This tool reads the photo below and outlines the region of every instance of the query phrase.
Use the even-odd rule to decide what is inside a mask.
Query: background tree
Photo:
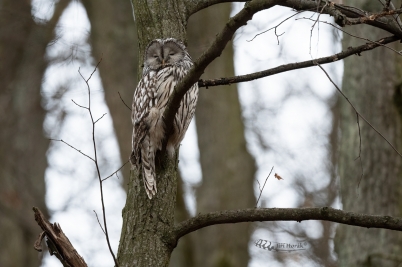
[[[197,208],[197,214],[219,210],[254,207],[256,201],[253,188],[254,182],[255,164],[254,160],[247,150],[239,98],[236,85],[218,87],[211,90],[201,90],[196,111],[196,119],[198,143],[203,180],[196,192]],[[195,263],[191,266],[246,266],[250,259],[248,248],[252,224],[247,224],[239,225],[219,226],[203,229],[194,233],[194,238],[197,242],[194,247]],[[210,8],[200,11],[190,18],[188,29],[189,51],[194,58],[198,58],[206,47],[211,44],[219,30],[223,27],[230,16],[232,6],[228,3],[218,5],[214,8]],[[234,76],[233,48],[231,42],[219,58],[210,64],[201,78],[205,79]]]
[[[138,81],[138,54],[136,30],[132,15],[132,9],[129,1],[122,0],[112,2],[105,0],[98,1],[84,0],[82,2],[87,12],[91,24],[90,41],[93,51],[93,59],[97,61],[102,58],[103,63],[99,67],[103,87],[105,91],[105,99],[111,114],[115,131],[119,146],[122,163],[126,163],[131,152],[131,144],[132,126],[130,112],[124,105],[118,94],[131,107],[133,91]],[[122,171],[123,179],[130,169],[128,163]],[[127,182],[123,182],[124,187]]]
[[[45,112],[41,102],[41,88],[43,75],[49,62],[45,55],[47,47],[54,38],[55,28],[61,14],[70,1],[62,0],[56,4],[53,16],[48,20],[41,20],[32,16],[32,8],[31,1],[18,1],[6,0],[0,2],[0,101],[1,105],[0,124],[0,229],[1,246],[0,253],[0,266],[18,267],[23,266],[40,266],[40,260],[36,252],[31,249],[37,235],[37,227],[34,222],[25,216],[31,212],[32,206],[38,206],[47,214],[45,202],[45,186],[44,175],[47,165],[46,152],[50,143],[45,137],[43,128]]]
[[[360,122],[360,130],[356,123],[356,115],[346,101],[340,100],[341,115],[340,126],[341,133],[340,138],[339,175],[341,180],[340,189],[343,209],[363,213],[372,214],[401,216],[402,199],[401,190],[402,161],[391,147],[387,145],[383,139],[365,123]],[[388,49],[377,49],[368,55],[360,56],[355,56],[345,59],[342,89],[360,113],[371,121],[374,126],[400,151],[402,147],[401,136],[402,125],[401,120],[401,56]],[[400,261],[402,234],[380,229],[365,229],[340,225],[337,229],[336,236],[336,249],[340,266],[394,266]],[[346,29],[350,34],[376,41],[387,34],[383,31],[363,25]],[[384,8],[379,1],[349,1],[344,4],[354,4],[358,7],[373,12],[379,12]],[[366,42],[344,33],[343,49]]]
[[[134,261],[141,265],[149,264],[162,266],[168,263],[171,251],[175,245],[175,239],[172,240],[173,212],[176,193],[177,169],[175,159],[168,159],[162,154],[159,159],[161,163],[157,171],[159,175],[161,187],[165,190],[152,202],[147,201],[141,185],[141,178],[136,170],[133,171],[130,180],[127,203],[123,213],[124,222],[118,256],[118,260],[123,267]],[[146,45],[150,40],[159,37],[172,37],[185,40],[185,22],[189,15],[211,4],[206,2],[200,2],[196,6],[186,5],[182,2],[167,2],[163,7],[154,2],[141,2],[133,1],[135,17],[140,18],[137,22],[140,50],[142,54]],[[247,3],[245,8],[228,22],[223,32],[217,35],[214,43],[196,63],[196,70],[188,75],[181,84],[176,87],[176,93],[172,98],[165,114],[165,120],[168,133],[170,126],[181,97],[189,86],[197,81],[204,69],[214,58],[218,56],[237,28],[251,18],[253,13],[263,9],[272,7],[276,2],[266,2],[252,1]],[[317,9],[336,16],[336,21],[343,25],[348,23],[347,17],[339,15],[338,10],[324,4]],[[297,2],[304,7],[296,6],[300,9],[310,9],[317,8],[313,2]],[[318,61],[309,61],[310,67],[330,59],[323,59]],[[281,4],[296,7],[293,2],[289,1]],[[343,54],[351,53],[355,50],[351,49]],[[391,32],[398,32],[398,29],[392,28]],[[385,28],[389,26],[377,26]],[[336,58],[341,58],[342,54]]]
[[[176,180],[177,164],[175,160],[165,158],[162,152],[159,160],[160,165],[158,171],[161,178],[161,186],[164,190],[153,202],[147,201],[143,190],[141,178],[134,170],[131,178],[126,208],[123,212],[124,222],[118,258],[121,265],[131,265],[134,260],[138,264],[166,265],[169,260],[170,253],[175,246],[178,238],[192,231],[211,224],[233,222],[280,219],[287,220],[324,219],[363,226],[378,227],[387,227],[391,229],[399,229],[394,225],[395,221],[378,223],[374,217],[357,216],[325,208],[321,209],[289,210],[279,210],[275,209],[267,210],[262,209],[213,214],[198,217],[173,228],[173,215],[176,192]],[[189,16],[203,8],[217,2],[198,2],[193,5],[189,2],[173,2],[168,2],[163,6],[156,2],[142,3],[134,2],[136,17],[140,18],[139,34],[140,52],[142,53],[145,46],[152,38],[172,36],[184,40],[186,22]],[[166,113],[166,124],[169,130],[169,121],[175,113],[174,106],[180,102],[180,94],[185,93],[185,88],[197,81],[204,69],[222,50],[237,28],[246,23],[256,11],[266,8],[270,8],[278,2],[250,1],[243,10],[226,24],[224,31],[217,35],[214,43],[196,64],[196,70],[191,74],[176,88],[177,96],[173,98]],[[295,7],[299,9],[319,10],[335,15],[338,23],[357,22],[349,19],[357,14],[353,14],[350,18],[338,12],[354,13],[349,9],[344,7],[329,6],[324,2],[318,7],[312,1],[298,1],[296,7],[292,1],[283,1],[280,5]],[[374,44],[364,46],[361,50],[353,48],[328,59],[320,59],[318,63],[323,64],[350,55],[375,47],[379,42],[385,43],[399,39],[392,37],[383,39]],[[392,25],[367,21],[376,26],[385,28],[394,33],[401,33]],[[282,67],[286,70],[303,66],[312,66],[317,63],[310,61],[305,63]],[[241,78],[229,79],[231,83],[239,80]],[[372,219],[368,225],[367,218]],[[250,79],[249,75],[243,79]]]
[[[203,164],[203,172],[210,183],[202,196],[198,197],[198,201],[208,201],[211,197],[211,188],[216,188],[216,183],[222,183],[221,190],[214,198],[222,199],[215,204],[223,205],[231,203],[232,207],[248,207],[254,205],[253,194],[253,172],[247,173],[249,167],[253,168],[253,163],[249,164],[251,159],[245,148],[244,131],[238,129],[244,128],[241,121],[240,106],[236,90],[226,90],[219,94],[201,94],[198,106],[197,118],[206,113],[208,124],[204,118],[202,125],[207,125],[211,127],[198,127],[198,135],[207,138],[214,138],[213,146],[205,144],[209,141],[200,140],[201,159],[210,159],[208,163]],[[91,42],[94,53],[94,59],[103,57],[103,62],[99,67],[107,103],[112,115],[121,153],[121,159],[124,163],[130,153],[131,132],[132,128],[130,118],[117,93],[120,92],[124,100],[131,104],[132,93],[137,83],[136,76],[132,74],[137,72],[137,66],[136,31],[132,22],[132,13],[130,3],[125,1],[111,3],[83,1],[91,24]],[[247,263],[249,258],[247,249],[250,230],[250,225],[237,226],[237,232],[244,235],[243,239],[231,234],[231,229],[226,229],[226,235],[215,234],[222,231],[218,229],[211,233],[202,233],[198,239],[195,255],[198,259],[203,259],[208,252],[206,248],[221,254],[218,248],[210,245],[212,243],[224,250],[221,242],[215,242],[218,236],[228,244],[237,248],[235,253],[231,247],[233,261],[243,266]],[[211,29],[209,40],[205,40],[208,33],[204,29],[202,35],[198,34],[205,22],[218,23],[222,27],[229,17],[231,8],[231,4],[224,4],[215,9],[206,9],[189,23],[194,26],[188,30],[194,34],[188,37],[194,43],[190,45],[190,52],[195,58],[199,56],[204,48],[214,36],[216,28],[209,24],[205,29]],[[241,160],[246,168],[236,172],[237,176],[233,177],[233,172],[229,174],[220,173],[215,162],[229,160],[230,156],[224,154],[230,151],[224,148],[231,147],[235,148],[241,146],[243,151],[230,152],[231,156],[239,158],[245,153],[246,160]],[[233,59],[233,53],[230,49],[225,52],[220,61],[207,71],[206,75],[212,76],[218,74],[222,76],[234,76]],[[243,177],[249,177],[249,186],[247,190],[239,184],[230,187],[236,189],[242,188],[242,195],[250,194],[248,203],[241,200],[243,205],[239,205],[238,191],[231,196],[226,195],[227,177],[232,177],[231,181],[243,184],[248,181]],[[220,135],[221,140],[216,140],[214,132],[224,123],[227,133]],[[222,210],[224,206],[206,209],[200,207],[200,211]],[[221,113],[211,109],[211,105],[220,108]],[[240,138],[226,138],[232,135],[240,135]],[[238,139],[241,144],[237,145],[232,141]],[[215,150],[207,154],[204,149]],[[220,18],[221,22],[217,22],[216,18]],[[229,200],[223,201],[222,196]],[[213,114],[219,114],[219,116],[210,116]],[[188,259],[188,254],[182,256]],[[209,102],[203,98],[210,98]],[[205,243],[209,239],[209,246]],[[241,247],[235,243],[242,243]],[[178,266],[176,261],[173,266]],[[116,21],[116,13],[119,15]],[[222,103],[228,103],[225,107]],[[199,107],[205,107],[202,111]],[[233,125],[231,121],[239,126]],[[213,125],[213,120],[217,122]],[[226,164],[222,162],[222,167]],[[203,188],[207,183],[203,183]],[[229,254],[228,249],[225,254]]]

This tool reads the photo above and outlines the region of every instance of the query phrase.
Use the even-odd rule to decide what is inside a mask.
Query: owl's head
[[[156,39],[150,42],[146,49],[144,59],[144,68],[148,68],[154,70],[181,63],[188,54],[186,48],[183,43],[176,39],[172,38],[166,39]]]

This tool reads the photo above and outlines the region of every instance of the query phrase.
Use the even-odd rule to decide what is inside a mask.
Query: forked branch
[[[194,64],[194,65],[187,75],[176,87],[170,98],[163,115],[166,129],[166,136],[170,136],[173,129],[173,121],[179,107],[182,98],[192,85],[197,82],[206,68],[215,58],[219,57],[226,45],[233,37],[235,32],[242,26],[246,24],[248,20],[252,19],[253,15],[262,10],[268,9],[276,5],[292,8],[298,11],[317,10],[323,14],[328,14],[334,17],[337,24],[343,27],[347,25],[364,24],[368,24],[391,33],[398,37],[388,37],[387,40],[390,38],[394,41],[402,38],[402,30],[399,24],[392,16],[401,11],[399,10],[375,13],[367,12],[363,10],[333,3],[329,1],[291,0],[251,0],[246,2],[243,9],[233,17],[229,19],[224,28],[216,37],[214,41],[211,45]],[[189,16],[206,7],[228,1],[210,0],[205,0],[191,5],[190,2],[187,12]],[[299,64],[298,68],[310,67],[314,65],[312,61],[294,64]],[[371,43],[366,45],[363,51],[372,49],[378,46]],[[256,79],[251,77],[244,77],[243,81]],[[275,73],[277,73],[292,69],[295,69],[287,65],[287,69]],[[345,51],[344,58],[353,54]],[[340,58],[329,58],[325,60],[337,60]],[[165,150],[167,139],[163,144],[163,150]],[[223,82],[229,83],[234,80],[224,80]],[[330,63],[323,60],[320,64]]]
[[[253,16],[257,12],[271,7],[275,4],[274,1],[267,1],[263,2],[257,1],[251,1],[246,3],[244,8],[227,22],[223,30],[218,34],[211,45],[194,64],[194,65],[184,79],[176,86],[174,91],[170,97],[166,108],[163,115],[166,129],[166,136],[170,136],[173,129],[173,120],[179,108],[181,100],[185,94],[193,84],[197,82],[204,71],[209,64],[222,53],[227,44],[232,38],[237,29],[246,24]],[[165,139],[163,146],[163,150],[165,150],[167,140]]]
[[[94,119],[91,108],[91,92],[89,82],[92,77],[93,76],[102,60],[101,58],[97,64],[92,72],[87,79],[83,76],[79,68],[78,73],[84,81],[87,87],[88,95],[88,105],[86,106],[81,105],[77,104],[74,100],[72,100],[77,106],[84,109],[88,111],[92,124],[92,140],[94,153],[94,157],[91,157],[81,151],[63,140],[50,139],[56,141],[60,141],[64,143],[83,155],[87,157],[93,161],[95,165],[99,183],[100,188],[101,204],[102,208],[103,228],[95,211],[95,213],[99,224],[102,230],[105,235],[109,251],[114,261],[116,267],[120,266],[119,265],[116,258],[111,246],[108,232],[105,207],[104,200],[103,185],[103,181],[115,174],[117,175],[117,173],[127,162],[120,168],[111,175],[103,179],[102,179],[98,162],[97,149],[95,137],[95,126],[97,122],[103,118],[107,114],[103,114],[100,118]]]
[[[95,120],[92,113],[91,106],[91,92],[89,84],[89,80],[90,80],[97,69],[102,60],[102,57],[93,71],[87,79],[84,78],[79,69],[78,71],[81,77],[85,82],[87,87],[88,95],[88,107],[87,109],[91,119],[92,125],[92,140],[94,152],[94,162],[99,182],[101,199],[102,210],[103,222],[103,227],[102,229],[105,235],[109,251],[114,261],[116,267],[120,266],[119,265],[116,258],[114,253],[111,247],[108,231],[107,224],[105,207],[104,200],[103,187],[103,183],[98,162],[97,151],[95,136],[95,124],[106,114],[104,114],[99,118]]]
[[[291,8],[298,11],[317,10],[317,13],[327,14],[333,17],[338,25],[342,27],[350,25],[363,24],[367,24],[384,30],[402,38],[402,32],[401,25],[395,17],[396,15],[401,14],[402,10],[393,8],[375,13],[370,12],[354,7],[334,3],[328,0],[324,1],[298,0],[256,0],[248,1],[245,0],[241,1],[230,1],[233,2],[246,2],[245,7],[249,4],[253,6],[260,6],[264,5],[273,6],[277,5]],[[228,2],[227,0],[200,0],[198,1],[188,1],[188,16],[199,11],[200,10],[209,6],[221,3]],[[259,10],[267,9],[268,7]]]
[[[199,80],[198,83],[199,87],[210,87],[224,85],[228,85],[236,83],[246,82],[262,78],[288,71],[316,66],[316,63],[323,65],[337,61],[348,57],[354,55],[360,55],[362,52],[371,50],[384,45],[400,40],[400,38],[396,36],[390,36],[376,41],[370,42],[360,46],[356,47],[351,47],[346,50],[336,54],[330,56],[324,57],[319,58],[314,60],[309,60],[301,62],[286,64],[273,68],[262,71],[249,74],[245,75],[241,75],[232,77],[221,78],[209,80]]]
[[[75,267],[87,267],[87,265],[83,258],[80,256],[62,230],[59,224],[57,223],[52,224],[44,217],[42,213],[37,207],[32,207],[35,215],[35,219],[43,231],[39,236],[35,243],[34,248],[38,251],[42,251],[40,244],[45,236],[47,237],[47,241],[50,253],[56,256],[64,266]]]

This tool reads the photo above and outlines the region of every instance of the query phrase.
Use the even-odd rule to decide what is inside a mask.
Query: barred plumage
[[[169,98],[175,86],[188,72],[193,64],[190,56],[184,44],[173,38],[166,39],[157,39],[152,41],[147,47],[145,52],[143,73],[142,78],[137,86],[134,95],[132,107],[132,117],[133,129],[131,163],[135,165],[139,168],[142,164],[142,172],[147,195],[151,199],[157,193],[155,166],[155,157],[156,151],[161,149],[165,133],[162,117]],[[167,150],[169,154],[173,156],[177,148],[184,137],[185,133],[194,114],[198,96],[198,85],[194,84],[189,91],[185,94],[174,120],[174,131],[172,135],[168,137]]]

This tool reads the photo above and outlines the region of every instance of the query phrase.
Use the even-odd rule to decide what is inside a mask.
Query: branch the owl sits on
[[[183,43],[173,38],[166,39],[156,39],[150,42],[146,49],[144,57],[144,65],[142,77],[134,93],[132,108],[132,119],[133,127],[131,163],[140,169],[142,164],[142,174],[147,195],[151,200],[157,191],[156,183],[155,160],[156,151],[162,149],[162,143],[165,136],[165,132],[163,120],[163,114],[169,99],[175,87],[185,76],[193,65],[192,60]],[[181,102],[173,123],[173,134],[169,136],[166,149],[172,157],[183,138],[192,118],[194,114],[198,97],[198,86],[196,82],[184,96]]]

